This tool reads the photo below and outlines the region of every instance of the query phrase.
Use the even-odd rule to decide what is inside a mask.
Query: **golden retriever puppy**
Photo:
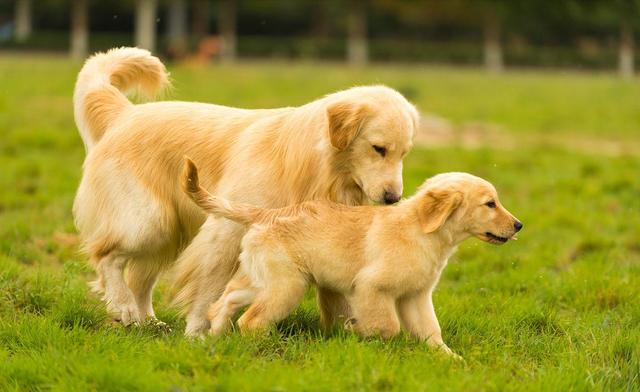
[[[241,109],[195,102],[156,102],[134,105],[123,94],[136,88],[150,95],[167,84],[167,74],[161,62],[147,51],[135,48],[120,48],[97,54],[88,60],[79,74],[74,94],[75,120],[87,150],[83,174],[74,204],[75,220],[86,250],[98,273],[94,289],[103,295],[110,313],[125,324],[155,317],[151,299],[152,290],[159,274],[177,258],[176,301],[187,308],[187,334],[197,334],[210,328],[206,315],[209,304],[219,297],[236,268],[244,226],[229,220],[206,216],[182,191],[176,181],[183,167],[183,156],[189,155],[201,164],[201,182],[206,189],[232,200],[270,208],[275,208],[314,199],[325,199],[349,205],[396,202],[402,194],[402,160],[411,148],[417,127],[417,110],[396,91],[382,86],[356,87],[329,95],[302,106],[260,110]],[[326,321],[344,307],[344,299],[329,290],[318,293]]]
[[[385,338],[395,336],[403,329],[415,337],[451,353],[443,341],[432,301],[432,293],[449,258],[461,241],[473,236],[493,244],[504,244],[522,228],[522,224],[501,205],[495,188],[487,181],[467,173],[448,173],[436,175],[425,182],[414,196],[390,207],[346,206],[327,201],[311,201],[279,209],[264,209],[212,196],[199,185],[197,169],[188,159],[182,186],[198,206],[208,213],[223,217],[250,227],[242,242],[241,267],[220,298],[210,308],[211,334],[218,335],[225,331],[237,310],[246,305],[251,305],[238,321],[240,331],[247,332],[261,330],[286,317],[300,302],[309,284],[344,295],[348,300],[353,317],[351,327],[361,336],[379,335]]]

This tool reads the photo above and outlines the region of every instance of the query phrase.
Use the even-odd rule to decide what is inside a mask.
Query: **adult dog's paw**
[[[167,333],[167,334],[172,332],[172,328],[166,323],[154,317],[148,317],[145,321],[144,325],[163,333]]]
[[[120,322],[123,326],[135,325],[139,325],[141,321],[138,308],[135,303],[125,303],[117,304],[112,302],[107,305],[107,310],[114,320]]]

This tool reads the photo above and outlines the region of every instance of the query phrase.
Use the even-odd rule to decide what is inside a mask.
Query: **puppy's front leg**
[[[413,336],[422,341],[426,341],[430,346],[438,348],[442,350],[447,354],[459,358],[444,342],[442,338],[440,325],[436,316],[432,300],[432,296],[431,292],[421,292],[416,295],[401,299],[398,304],[398,308],[403,327],[408,332]]]

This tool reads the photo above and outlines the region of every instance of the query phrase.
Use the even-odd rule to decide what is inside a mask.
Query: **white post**
[[[485,17],[484,32],[484,48],[485,68],[491,73],[501,73],[504,67],[503,62],[502,49],[500,39],[500,22],[497,16],[493,12],[489,12]]]
[[[353,65],[365,65],[368,61],[367,27],[366,5],[364,0],[349,0],[348,9],[348,62]]]
[[[31,7],[31,0],[17,0],[15,7],[15,36],[17,41],[20,42],[24,41],[30,37],[32,30]]]
[[[157,0],[137,0],[136,18],[135,27],[135,40],[136,46],[147,49],[151,51],[155,51],[156,31],[156,18]]]
[[[634,75],[634,47],[633,30],[628,21],[623,21],[620,26],[619,64],[619,75],[625,79],[631,79]]]
[[[198,39],[199,39],[209,34],[209,15],[210,5],[208,0],[196,0],[192,1],[192,5],[193,3],[192,12],[193,17],[192,28],[192,35]]]
[[[183,55],[186,51],[187,41],[186,43],[187,31],[187,7],[186,0],[171,0],[167,12],[167,20],[168,24],[167,29],[167,33],[169,49],[171,55],[179,57]]]
[[[86,57],[88,53],[89,46],[88,7],[88,0],[74,0],[72,4],[71,17],[71,48],[70,53],[72,58],[77,59],[82,59]]]
[[[221,60],[224,62],[233,62],[236,58],[236,47],[237,43],[236,32],[236,0],[220,0],[219,32],[221,37]]]

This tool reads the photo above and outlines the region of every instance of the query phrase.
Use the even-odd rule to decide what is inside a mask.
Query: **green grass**
[[[165,282],[156,292],[157,314],[173,328],[170,333],[151,327],[125,328],[109,323],[102,305],[87,292],[86,281],[93,277],[70,234],[74,232],[70,209],[85,153],[72,121],[71,90],[79,64],[53,59],[0,57],[0,327],[0,390],[439,390],[542,390],[640,390],[640,159],[637,154],[615,157],[582,154],[565,149],[524,145],[514,150],[445,148],[413,150],[404,168],[408,194],[428,176],[441,171],[465,170],[494,181],[504,204],[526,224],[519,240],[498,248],[472,239],[463,245],[446,270],[434,298],[446,343],[466,359],[466,364],[454,363],[422,345],[403,337],[387,342],[376,339],[362,340],[342,331],[321,333],[316,307],[310,295],[299,310],[266,336],[246,339],[234,334],[217,341],[188,341],[180,335],[185,323],[167,303]],[[191,69],[184,67],[172,68],[175,87],[171,97],[253,107],[300,104],[325,93],[354,84],[381,82],[401,89],[422,108],[460,123],[481,121],[498,124],[516,137],[527,132],[603,135],[624,140],[638,139],[640,128],[640,91],[638,83],[623,83],[608,75],[519,73],[490,78],[477,71],[402,67],[376,67],[359,70],[330,65],[290,64],[279,63]]]

